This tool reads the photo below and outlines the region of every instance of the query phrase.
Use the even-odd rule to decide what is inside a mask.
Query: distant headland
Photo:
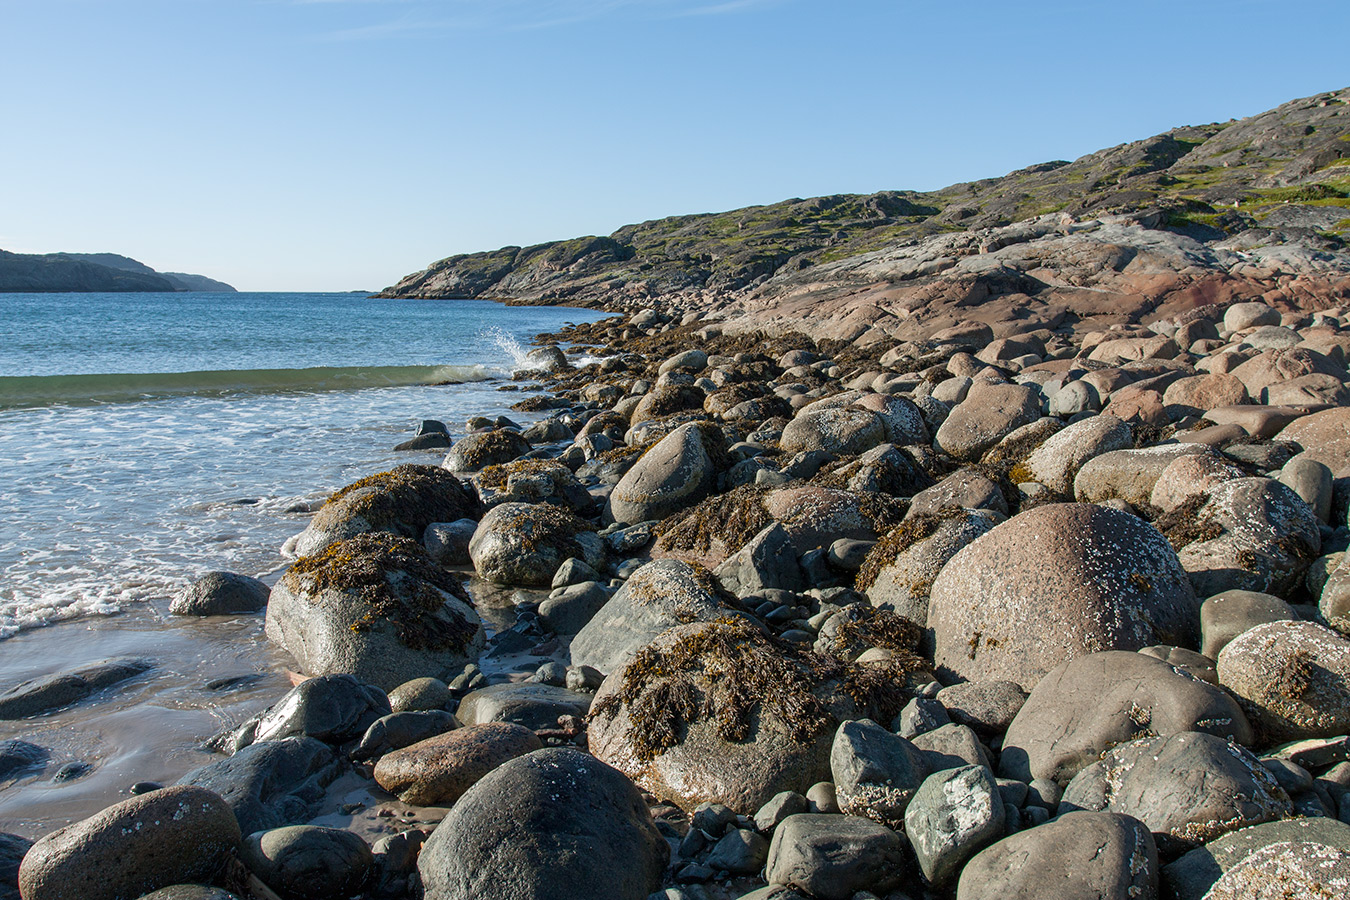
[[[94,253],[19,254],[0,250],[0,293],[29,292],[39,293],[68,292],[236,292],[231,285],[200,275],[158,271],[134,259],[111,253]]]

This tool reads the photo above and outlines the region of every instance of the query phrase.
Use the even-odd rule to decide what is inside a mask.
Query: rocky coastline
[[[264,615],[267,637],[294,657],[295,690],[211,741],[218,758],[171,785],[137,784],[128,799],[35,841],[0,835],[0,896],[94,900],[585,898],[700,900],[1338,897],[1350,887],[1350,312],[1330,297],[1232,297],[1136,322],[979,315],[905,339],[748,326],[719,313],[649,308],[542,339],[523,378],[547,390],[517,404],[534,422],[471,420],[458,441],[434,421],[404,445],[413,462],[338,490],[285,549],[295,562],[272,587],[226,572],[199,581],[174,604],[175,615]],[[98,698],[140,673],[135,660],[113,660],[0,694],[0,715],[15,719]],[[42,748],[11,740],[0,751],[6,772],[22,771]]]

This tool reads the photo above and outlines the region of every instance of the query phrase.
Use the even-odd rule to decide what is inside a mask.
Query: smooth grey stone
[[[457,728],[458,722],[453,714],[443,710],[430,710],[393,713],[380,718],[370,725],[351,755],[354,760],[375,759],[389,752],[400,749]]]
[[[670,858],[670,848],[653,823],[649,809],[637,788],[620,772],[583,753],[568,749],[544,749],[510,760],[483,777],[464,793],[425,843],[417,863],[427,900],[517,900],[522,897],[589,898],[593,900],[628,900],[645,897],[659,889]]]
[[[7,780],[44,768],[51,755],[46,748],[18,739],[9,739],[0,742],[0,780]]]
[[[556,661],[549,661],[542,664],[527,681],[557,687],[565,686],[567,667]]]
[[[820,900],[848,900],[861,890],[882,894],[904,883],[908,870],[903,838],[894,831],[870,820],[851,816],[802,814],[787,817],[775,831],[766,866],[766,877],[770,884],[793,886]]]
[[[715,845],[705,861],[706,865],[716,870],[722,870],[738,875],[754,875],[760,872],[767,859],[770,844],[767,839],[751,830],[731,828]]]
[[[96,692],[140,675],[154,668],[154,662],[148,659],[127,657],[111,659],[21,683],[0,694],[0,719],[16,719],[34,716],[80,702]]]
[[[574,635],[581,631],[610,600],[610,593],[597,579],[567,586],[553,592],[539,605],[540,620],[553,632],[563,635]]]
[[[0,832],[0,900],[20,900],[18,889],[18,872],[21,861],[31,847],[33,842],[18,835]]]
[[[448,434],[434,433],[420,434],[408,440],[397,444],[392,448],[396,452],[403,452],[425,450],[439,450],[451,447],[452,442]]]
[[[1152,835],[1139,821],[1127,816],[1109,813],[1073,812],[1047,823],[1045,810],[1033,806],[1027,828],[984,849],[966,863],[959,876],[955,900],[1145,900],[1158,899],[1158,854]]]
[[[338,829],[308,825],[297,825],[251,834],[245,839],[240,858],[262,881],[282,895],[300,900],[326,900],[333,897],[346,897],[361,890],[370,876],[374,861],[369,845],[355,833]]]
[[[477,522],[473,519],[466,518],[446,523],[430,523],[422,534],[422,542],[428,553],[437,564],[444,566],[466,566],[470,564],[469,544],[477,528]]]
[[[312,738],[304,737],[257,743],[244,748],[230,757],[207,764],[192,771],[179,780],[179,784],[201,786],[225,798],[245,834],[306,821],[325,796],[325,788],[349,769],[342,759],[330,746]]]
[[[273,741],[291,737],[310,737],[335,745],[360,738],[376,720],[393,712],[388,697],[384,692],[349,675],[327,675],[308,679],[294,688],[269,708],[241,725],[233,734],[230,749],[238,750],[257,742]]]
[[[453,694],[445,683],[438,678],[424,677],[411,680],[400,685],[390,692],[388,696],[391,709],[394,713],[405,712],[445,710],[455,699]]]
[[[138,900],[239,900],[238,896],[221,888],[208,885],[196,884],[184,884],[165,887],[147,894],[142,895]],[[0,898],[4,898],[4,894],[0,893]]]
[[[197,578],[175,598],[170,607],[170,614],[184,616],[207,616],[252,613],[265,609],[270,591],[268,585],[254,577],[223,571],[211,571]]]
[[[569,690],[579,693],[595,693],[603,683],[604,677],[602,673],[590,666],[579,665],[568,666],[565,682],[565,686]]]
[[[921,751],[930,772],[935,772],[972,765],[983,766],[992,770],[992,762],[987,751],[971,728],[963,725],[948,724],[914,737],[913,745]]]
[[[585,716],[590,706],[591,696],[553,686],[525,682],[493,685],[473,691],[462,699],[455,715],[464,726],[489,722],[510,722],[534,730],[555,729],[560,716]]]
[[[764,804],[754,815],[755,826],[762,832],[770,832],[788,816],[808,812],[810,804],[805,796],[793,791],[785,791],[776,795]]]
[[[555,573],[551,586],[555,589],[585,582],[599,581],[599,573],[584,560],[574,557],[570,557],[561,564]]]
[[[832,782],[818,782],[810,787],[805,795],[808,801],[809,811],[813,813],[826,814],[840,814],[840,809],[837,797],[835,786]]]

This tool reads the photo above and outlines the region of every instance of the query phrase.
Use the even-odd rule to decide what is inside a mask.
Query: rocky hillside
[[[92,254],[62,253],[37,255],[12,253],[0,250],[0,292],[168,292],[189,291],[234,292],[233,286],[203,276],[183,273],[162,273],[131,258],[109,253]]]
[[[1221,299],[1228,293],[1264,295],[1285,289],[1279,274],[1309,276],[1295,294],[1345,290],[1346,237],[1350,235],[1350,93],[1349,89],[1297,100],[1251,118],[1184,128],[1068,161],[1047,162],[997,178],[960,184],[934,192],[888,191],[866,196],[837,195],[711,214],[673,217],[627,226],[610,235],[449,257],[403,279],[380,296],[491,298],[520,303],[559,303],[631,310],[650,305],[777,320],[787,328],[805,303],[827,305],[812,311],[827,317],[858,300],[886,306],[916,327],[930,318],[949,318],[950,307],[1012,296],[1031,298],[1030,306],[1075,307],[1063,297],[1039,297],[1047,287],[1070,285],[1125,299],[1091,303],[1071,315],[1118,312],[1129,320],[1174,300]],[[1058,233],[1058,243],[1037,245],[1029,258],[989,265],[957,262],[1031,240]],[[1113,273],[1105,286],[1093,283],[1103,267]],[[925,316],[934,300],[940,301],[938,316]]]

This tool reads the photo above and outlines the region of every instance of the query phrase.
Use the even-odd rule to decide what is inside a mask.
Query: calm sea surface
[[[308,518],[291,510],[367,474],[404,462],[439,463],[440,454],[390,452],[424,418],[442,419],[456,435],[468,416],[508,414],[522,423],[535,418],[508,410],[523,393],[503,390],[533,336],[605,314],[569,308],[508,307],[483,301],[374,300],[351,294],[0,294],[0,691],[19,681],[114,655],[152,656],[156,672],[110,700],[26,722],[0,723],[0,738],[23,737],[52,751],[47,769],[0,785],[0,829],[33,834],[116,799],[132,779],[161,780],[200,760],[195,742],[285,688],[273,675],[222,697],[202,687],[213,678],[279,670],[280,659],[261,637],[261,617],[186,623],[166,615],[169,600],[189,579],[214,568],[273,578],[285,566],[278,549]],[[91,764],[91,774],[68,782],[51,782],[54,771],[67,760]]]

